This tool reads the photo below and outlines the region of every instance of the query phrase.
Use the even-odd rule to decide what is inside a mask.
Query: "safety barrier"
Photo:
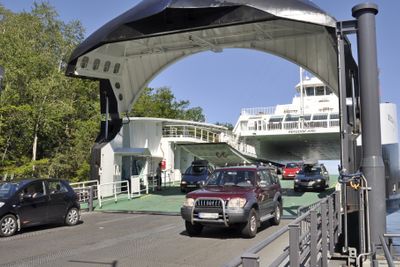
[[[392,234],[385,234],[382,236],[380,236],[380,239],[385,258],[387,263],[388,267],[393,267],[398,266],[399,262],[398,259],[396,263],[395,259],[395,256],[400,256],[395,254],[393,250],[393,238],[400,238],[400,234],[390,233]],[[388,242],[388,244],[386,244],[386,239]],[[397,266],[396,264],[397,262]]]
[[[99,192],[100,188],[99,187],[99,181],[97,180],[91,180],[87,181],[70,183],[70,185],[76,193],[78,197],[78,201],[81,203],[88,203],[88,204],[95,199],[97,199],[99,203],[100,207],[101,205],[101,198],[99,198],[100,193]]]
[[[340,211],[340,196],[338,192],[334,193],[320,201],[310,206],[301,208],[299,212],[303,213],[287,226],[280,229],[263,241],[257,244],[238,257],[233,260],[224,266],[235,267],[239,266],[248,267],[256,267],[260,266],[260,259],[258,253],[283,235],[288,233],[289,237],[289,245],[283,251],[269,266],[289,266],[293,267],[302,266],[319,266],[324,267],[328,266],[328,259],[334,252],[335,243],[337,243],[340,230],[339,224],[341,220]]]
[[[219,133],[217,133],[208,128],[200,127],[189,125],[167,125],[169,126],[164,126],[162,132],[163,137],[167,137],[172,138],[177,137],[181,138],[183,137],[188,138],[192,138],[200,140],[207,142],[220,142],[219,137]]]
[[[115,204],[118,200],[118,197],[122,195],[127,195],[127,199],[131,199],[130,188],[129,182],[127,181],[116,181],[114,182],[99,184],[99,205],[101,209],[103,202],[110,201],[114,200]]]

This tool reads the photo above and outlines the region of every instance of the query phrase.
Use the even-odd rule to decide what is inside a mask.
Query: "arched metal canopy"
[[[220,52],[225,48],[242,48],[253,49],[277,55],[299,65],[312,72],[338,93],[337,54],[336,36],[335,34],[336,20],[307,0],[146,0],[106,24],[86,39],[73,53],[69,61],[66,74],[72,76],[93,78],[102,80],[103,90],[109,99],[112,113],[121,113],[129,111],[141,92],[154,77],[165,68],[184,57],[204,51]]]

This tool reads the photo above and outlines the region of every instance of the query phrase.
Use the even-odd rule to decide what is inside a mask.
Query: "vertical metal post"
[[[338,228],[335,234],[335,243],[339,242],[338,241],[338,237],[342,232],[342,218],[340,206],[340,196],[339,192],[336,192],[335,195],[335,211],[336,217],[335,215],[336,222],[335,226],[337,225]]]
[[[241,256],[242,260],[242,266],[245,267],[258,267],[260,266],[259,257],[258,255],[250,253],[245,253]]]
[[[310,213],[310,232],[311,236],[310,241],[310,249],[311,253],[310,258],[310,266],[318,266],[317,263],[318,249],[317,251],[318,239],[318,230],[317,211],[315,210],[311,210]]]
[[[333,205],[333,201],[332,197],[329,197],[328,200],[328,218],[329,224],[328,222],[329,229],[328,227],[329,235],[329,251],[330,255],[333,255],[334,251],[334,245],[335,247],[334,238],[334,216]]]
[[[292,267],[296,267],[300,266],[300,259],[299,248],[300,230],[300,226],[297,224],[291,225],[289,225],[289,256],[290,266]]]
[[[357,20],[358,29],[357,33],[360,87],[361,109],[362,139],[362,148],[363,152],[362,159],[362,170],[372,190],[369,196],[369,208],[371,212],[370,220],[371,238],[370,242],[378,245],[380,242],[379,236],[386,232],[386,218],[385,185],[384,166],[382,156],[380,114],[379,93],[378,74],[375,17],[378,12],[377,5],[370,3],[364,3],[353,7],[352,14]]]
[[[89,212],[93,211],[93,203],[94,193],[93,186],[89,186],[89,195],[88,206],[88,210]]]
[[[341,149],[341,165],[343,169],[352,172],[349,158],[350,154],[349,149],[349,134],[348,119],[346,101],[346,77],[344,44],[343,35],[339,33],[338,38],[338,62],[339,68],[338,66],[339,78],[339,94],[340,116],[340,127]]]
[[[106,141],[108,139],[108,135],[109,121],[109,99],[106,95],[106,116],[105,121],[106,119],[105,124],[105,137]]]
[[[322,235],[321,239],[322,257],[321,267],[327,267],[328,265],[328,257],[327,259],[328,248],[327,237],[328,239],[327,232],[327,207],[327,203],[325,202],[323,203],[321,203],[321,229]]]

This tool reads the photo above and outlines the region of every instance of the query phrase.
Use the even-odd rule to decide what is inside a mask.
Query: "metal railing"
[[[289,234],[289,245],[285,248],[281,254],[277,256],[269,266],[288,266],[292,267],[303,266],[319,266],[323,267],[328,266],[328,258],[332,256],[334,252],[335,244],[337,243],[340,232],[339,222],[341,221],[340,208],[340,194],[336,192],[309,207],[304,207],[299,210],[301,214],[293,221],[288,225],[280,229],[258,244],[249,249],[243,254],[224,266],[233,267],[241,266],[246,267],[256,267],[260,266],[260,258],[257,254],[266,248],[276,240],[285,234]]]
[[[99,184],[99,205],[101,209],[103,202],[110,201],[118,202],[118,197],[122,195],[127,195],[127,199],[131,199],[130,188],[129,182],[125,180],[126,181],[118,181],[107,183]]]
[[[101,198],[99,198],[100,193],[99,182],[98,180],[91,180],[87,181],[70,183],[70,185],[76,193],[78,197],[78,201],[81,203],[89,203],[91,200],[96,199],[98,200],[100,207],[101,205]],[[92,193],[91,195],[91,191],[92,189]]]
[[[261,107],[249,108],[245,108],[241,109],[241,115],[256,115],[265,114],[270,115],[274,114],[276,110],[276,106],[273,106],[269,107]]]
[[[200,140],[207,142],[220,142],[219,138],[220,134],[206,128],[194,126],[192,125],[167,125],[169,126],[164,126],[162,132],[163,137],[167,137],[174,138],[178,137],[181,138],[185,137],[186,138],[192,138]]]
[[[394,251],[393,250],[393,238],[399,238],[400,240],[400,234],[390,233],[391,234],[388,233],[381,236],[380,235],[380,239],[385,258],[387,263],[388,267],[393,267],[398,266],[395,262],[395,257],[400,255],[395,255]],[[386,243],[388,240],[388,244]],[[399,264],[398,261],[397,264]]]

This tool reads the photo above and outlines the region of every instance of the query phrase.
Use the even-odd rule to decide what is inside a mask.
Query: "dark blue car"
[[[213,171],[212,167],[209,165],[207,161],[203,160],[199,160],[197,161],[193,161],[182,176],[180,187],[182,192],[186,192],[200,188],[204,185],[206,180],[207,180],[208,175]]]
[[[0,236],[6,237],[14,234],[22,228],[52,223],[64,223],[67,225],[73,225],[77,224],[80,218],[80,207],[76,194],[66,181],[55,179],[31,179],[27,180],[6,182],[0,182]]]

